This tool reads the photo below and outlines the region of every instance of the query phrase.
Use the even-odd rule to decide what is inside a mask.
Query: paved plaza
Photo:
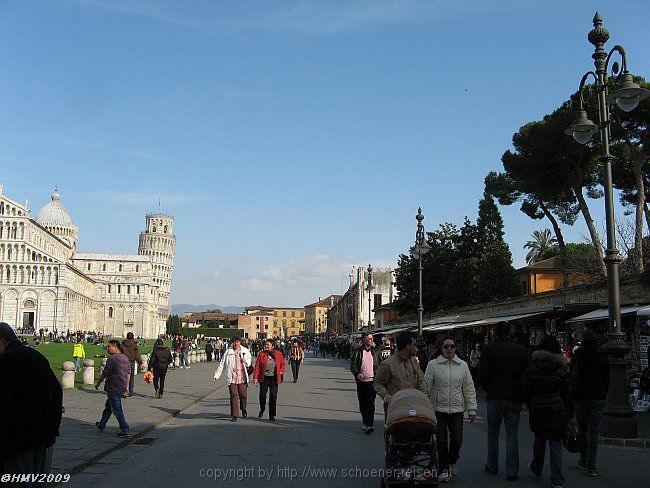
[[[103,408],[104,397],[94,391],[78,390],[66,392],[66,413],[62,436],[57,443],[55,461],[56,472],[70,472],[77,461],[77,471],[66,486],[132,486],[143,483],[148,486],[177,486],[188,483],[194,486],[238,486],[379,487],[378,471],[383,467],[382,415],[377,415],[376,434],[370,437],[362,433],[355,388],[345,360],[307,358],[301,369],[300,381],[283,383],[280,388],[277,420],[272,424],[267,418],[258,419],[258,387],[249,387],[249,418],[230,423],[228,395],[223,380],[216,384],[211,380],[215,363],[196,364],[189,370],[173,371],[168,375],[169,391],[161,402],[153,399],[153,388],[140,382],[136,388],[141,395],[124,401],[127,419],[135,432],[146,431],[141,441],[137,435],[126,441],[113,437],[118,427],[112,418],[104,434],[97,432],[93,424]],[[576,457],[564,452],[565,486],[615,487],[624,486],[639,486],[640,474],[646,471],[650,456],[650,449],[602,446],[599,456],[601,475],[598,479],[587,478],[575,468]],[[460,476],[451,483],[458,486],[483,487],[510,485],[503,475],[491,476],[484,473],[486,428],[483,405],[474,424],[465,423],[464,445],[461,453]],[[526,466],[531,457],[532,439],[524,413],[520,426],[521,479],[511,485],[523,487],[549,487],[547,466],[542,480],[533,479]],[[82,440],[85,447],[75,450]],[[383,411],[378,399],[377,412]]]

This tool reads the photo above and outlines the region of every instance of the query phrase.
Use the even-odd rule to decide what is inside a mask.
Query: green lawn
[[[74,343],[47,343],[36,346],[36,349],[47,358],[52,369],[60,379],[61,375],[63,362],[68,361],[74,362],[72,355],[73,353]],[[103,355],[108,356],[108,352],[100,345],[96,346],[91,343],[83,343],[86,355],[86,359],[94,359],[96,371],[95,380],[99,378],[99,369],[101,365],[102,357],[97,358],[96,355]],[[144,341],[146,346],[140,347],[140,352],[149,354],[153,347],[155,341],[152,339]],[[75,383],[83,385],[83,372],[77,372],[75,375]],[[171,340],[167,340],[165,344],[171,347]],[[30,344],[34,342],[31,339]],[[141,339],[139,343],[144,342]]]

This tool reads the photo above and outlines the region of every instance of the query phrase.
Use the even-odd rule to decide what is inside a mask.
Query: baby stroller
[[[414,389],[403,389],[393,395],[389,404],[387,414],[387,423],[384,434],[385,440],[385,472],[381,482],[381,487],[430,486],[437,486],[436,419],[434,410],[428,397],[421,391]]]

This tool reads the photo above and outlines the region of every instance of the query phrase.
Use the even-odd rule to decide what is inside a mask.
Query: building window
[[[117,289],[117,293],[120,294],[121,294],[121,285],[118,285]]]
[[[102,271],[104,271],[105,272],[107,268],[107,267],[106,263],[103,263],[102,266]]]
[[[108,316],[109,318],[113,318],[113,307],[109,307],[108,312]]]
[[[118,268],[119,272],[122,272],[123,270],[123,265],[121,264],[120,263]]]
[[[136,287],[136,294],[139,295],[140,293],[140,287],[138,284]]]
[[[108,284],[108,294],[112,293],[111,292],[111,286],[112,285]]]
[[[127,285],[127,294],[130,294],[130,285]]]
[[[287,315],[286,311],[283,311],[282,314],[283,317],[286,317]]]
[[[374,294],[374,309],[381,307],[382,303],[382,294]]]
[[[135,270],[137,272],[141,271],[140,270],[140,266],[138,265],[136,265]]]
[[[91,269],[91,263],[88,263],[87,266],[87,270],[90,271]]]
[[[265,330],[268,330],[268,325],[265,325]]]
[[[291,311],[291,317],[295,317],[295,311]]]

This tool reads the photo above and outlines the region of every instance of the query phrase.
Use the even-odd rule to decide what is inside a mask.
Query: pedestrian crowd
[[[494,327],[495,339],[488,345],[476,344],[469,356],[469,364],[457,355],[455,339],[448,337],[432,348],[424,366],[420,360],[415,336],[408,332],[397,334],[394,350],[388,341],[382,340],[382,346],[376,347],[371,333],[362,334],[362,344],[353,350],[349,368],[355,379],[363,432],[374,433],[375,394],[383,399],[385,418],[393,395],[403,389],[418,389],[428,396],[435,411],[437,424],[436,446],[438,482],[446,483],[458,476],[463,436],[464,416],[471,424],[479,414],[476,390],[479,386],[484,390],[487,427],[487,436],[485,472],[491,475],[499,474],[499,437],[502,423],[506,433],[504,469],[507,481],[516,481],[519,476],[519,424],[522,407],[528,408],[529,427],[534,436],[533,455],[527,467],[536,478],[541,478],[545,459],[546,445],[549,451],[550,481],[553,487],[562,487],[564,483],[562,454],[564,437],[572,431],[575,416],[580,454],[576,467],[592,478],[599,475],[596,464],[600,426],[609,384],[609,367],[605,356],[598,347],[595,334],[588,330],[582,332],[578,346],[572,350],[570,360],[563,352],[557,339],[549,335],[544,336],[530,357],[524,348],[510,339],[510,324],[502,322]]]

